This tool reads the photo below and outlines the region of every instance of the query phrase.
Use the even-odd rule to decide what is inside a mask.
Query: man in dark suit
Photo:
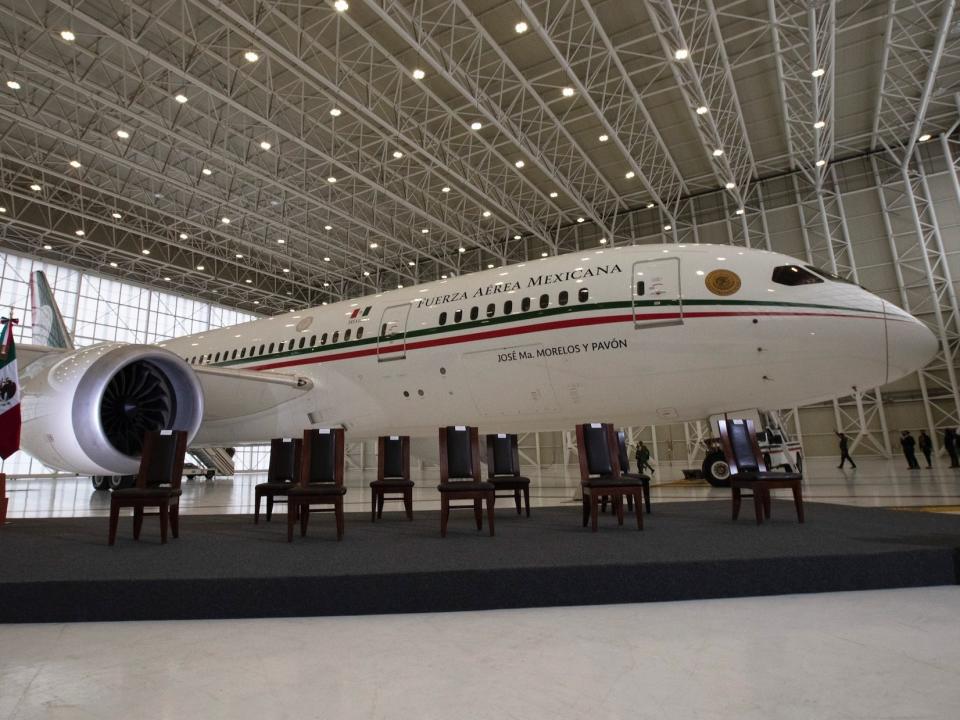
[[[841,458],[839,467],[837,468],[842,469],[845,461],[849,461],[852,468],[856,469],[856,465],[849,453],[848,446],[848,439],[844,432],[834,431],[838,437],[839,448],[841,453]]]
[[[909,430],[902,431],[902,436],[900,442],[904,455],[907,460],[909,469],[919,469],[920,467],[915,455],[915,451],[916,441],[911,434]]]
[[[957,442],[958,438],[957,433],[955,428],[947,428],[944,432],[944,448],[950,458],[950,468],[956,468],[960,467],[960,462],[958,462]]]

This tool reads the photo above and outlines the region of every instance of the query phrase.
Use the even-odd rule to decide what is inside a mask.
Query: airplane
[[[144,430],[186,429],[192,447],[236,445],[298,435],[307,427],[343,427],[356,440],[391,433],[431,438],[441,425],[478,425],[482,433],[570,429],[578,422],[601,420],[626,425],[660,424],[701,418],[743,407],[775,409],[811,403],[888,383],[923,367],[937,351],[937,339],[925,325],[901,309],[858,286],[784,254],[733,246],[668,244],[601,247],[438,280],[147,345],[107,342],[75,349],[45,278],[39,272],[31,279],[35,345],[20,345],[24,450],[48,466],[84,475],[127,475],[137,471]]]

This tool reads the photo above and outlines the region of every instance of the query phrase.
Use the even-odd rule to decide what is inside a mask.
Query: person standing
[[[925,458],[928,470],[932,467],[931,463],[932,443],[930,436],[922,429],[918,438],[918,445]]]
[[[908,464],[909,469],[919,469],[919,465],[916,458],[915,453],[916,440],[914,439],[909,430],[903,430],[900,442],[903,452]]]
[[[644,445],[643,441],[638,440],[636,448],[636,458],[639,474],[644,474],[644,468],[648,468],[651,474],[655,471],[649,463],[650,453],[648,448]]]
[[[955,428],[947,428],[944,432],[944,448],[950,458],[950,468],[956,468],[960,467],[960,462],[958,462],[957,442],[958,438],[957,433]]]
[[[841,455],[840,465],[838,465],[838,469],[843,469],[845,461],[849,461],[852,468],[856,469],[856,465],[849,453],[848,446],[848,439],[844,432],[834,431],[838,437],[838,442]]]

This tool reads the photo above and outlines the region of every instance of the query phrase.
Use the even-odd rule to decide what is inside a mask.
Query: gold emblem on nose
[[[721,296],[727,296],[735,293],[741,288],[741,280],[737,274],[729,270],[723,269],[718,269],[710,272],[705,278],[705,284],[708,290],[712,293]]]

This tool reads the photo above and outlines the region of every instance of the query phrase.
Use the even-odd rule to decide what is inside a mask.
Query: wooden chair
[[[450,499],[472,500],[477,529],[482,531],[483,521],[483,513],[482,502],[486,501],[490,537],[494,535],[494,520],[495,486],[490,482],[481,482],[478,432],[476,427],[456,426],[448,426],[439,429],[439,443],[440,483],[437,487],[441,495],[441,536],[446,537],[450,508],[471,507],[467,505],[450,505]]]
[[[530,517],[529,479],[520,475],[519,460],[518,439],[516,434],[487,434],[486,440],[488,476],[487,481],[494,485],[495,491],[508,491],[504,494],[495,495],[501,498],[514,498],[517,514],[521,515],[521,493],[522,493],[527,517]]]
[[[255,524],[259,522],[261,498],[266,497],[266,521],[271,521],[275,498],[279,497],[286,498],[288,491],[298,482],[302,447],[302,440],[298,438],[273,438],[271,442],[271,449],[267,477],[268,481],[255,485],[255,513],[254,518]]]
[[[187,443],[187,432],[174,430],[145,432],[141,460],[134,487],[119,489],[111,491],[109,531],[109,545],[115,545],[120,509],[131,506],[134,510],[133,538],[139,540],[145,508],[157,506],[160,520],[161,543],[166,544],[168,523],[175,539],[179,535],[179,503],[184,460]]]
[[[728,419],[719,423],[721,444],[731,473],[730,482],[732,493],[732,519],[737,520],[740,510],[742,489],[750,489],[753,494],[756,521],[758,525],[770,518],[771,506],[770,490],[781,488],[792,490],[798,521],[804,523],[804,513],[801,488],[802,474],[793,472],[773,472],[768,470],[759,447],[752,420],[746,419]]]
[[[636,504],[636,514],[638,529],[643,530],[643,515],[641,507],[643,499],[643,485],[639,480],[623,477],[620,471],[617,443],[612,425],[607,423],[578,424],[576,430],[583,499],[583,527],[590,518],[593,533],[597,531],[599,503],[604,496],[613,497],[613,509],[617,514],[618,524],[623,525],[623,496],[631,497]]]
[[[311,505],[331,505],[335,516],[338,541],[342,539],[344,531],[344,497],[346,490],[343,484],[344,476],[344,429],[308,429],[304,431],[298,484],[288,490],[287,497],[288,508],[287,523],[288,542],[292,542],[294,526],[299,518],[301,535],[305,537],[310,513],[331,510],[324,507],[313,509]]]
[[[378,440],[378,473],[377,480],[370,482],[371,494],[371,522],[382,517],[382,512],[387,493],[401,495],[390,499],[403,501],[407,519],[413,520],[412,495],[414,483],[410,478],[410,436],[380,436]]]

